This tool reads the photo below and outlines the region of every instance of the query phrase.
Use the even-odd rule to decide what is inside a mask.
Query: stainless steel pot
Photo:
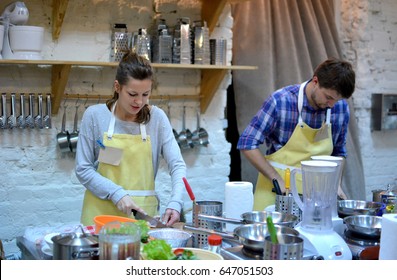
[[[64,233],[52,237],[53,245],[53,260],[95,260],[99,259],[99,244],[97,235],[92,235],[80,233]]]

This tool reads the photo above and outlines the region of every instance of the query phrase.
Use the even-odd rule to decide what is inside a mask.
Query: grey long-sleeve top
[[[98,157],[100,148],[96,141],[103,138],[104,132],[108,130],[111,113],[105,104],[96,104],[88,107],[83,116],[80,127],[79,136],[76,152],[76,166],[75,170],[78,180],[89,190],[95,195],[102,199],[106,199],[111,200],[115,205],[127,192],[123,188],[97,172],[98,164],[99,166]],[[173,134],[171,125],[164,111],[158,107],[152,105],[150,121],[146,125],[146,129],[147,133],[150,137],[152,146],[152,159],[154,174],[155,178],[159,167],[160,156],[163,157],[168,166],[169,173],[171,177],[172,190],[170,200],[167,205],[167,208],[175,209],[180,212],[183,206],[182,194],[185,189],[182,177],[186,177],[186,165],[184,161],[179,147]],[[114,131],[115,134],[125,134],[140,135],[140,131],[139,124],[134,122],[128,122],[120,120],[116,116],[116,121]]]

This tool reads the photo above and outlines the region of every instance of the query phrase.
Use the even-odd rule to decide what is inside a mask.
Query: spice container
[[[212,234],[208,236],[208,245],[207,250],[208,250],[214,253],[219,254],[220,254],[221,247],[222,243],[222,237],[218,235],[214,234]]]

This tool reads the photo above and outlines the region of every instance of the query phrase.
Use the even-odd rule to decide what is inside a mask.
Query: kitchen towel
[[[253,211],[253,187],[252,183],[248,182],[240,181],[234,181],[232,182],[227,182],[225,185],[225,204],[224,213],[225,217],[230,218],[237,219],[241,219],[241,214]],[[226,232],[232,232],[238,225],[226,223]]]
[[[397,213],[391,214],[383,214],[381,228],[382,226],[380,242],[379,260],[397,260]]]

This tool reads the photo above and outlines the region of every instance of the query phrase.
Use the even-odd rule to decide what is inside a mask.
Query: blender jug
[[[337,164],[333,162],[315,160],[301,161],[301,170],[297,169],[293,169],[291,172],[291,190],[294,198],[299,207],[302,209],[302,218],[301,227],[310,230],[332,230],[332,208],[331,206],[335,201],[337,189],[335,189],[337,177]],[[295,182],[296,172],[302,172],[302,193],[303,201],[300,199]]]
[[[317,156],[312,156],[311,159],[313,160],[328,161],[333,162],[337,164],[336,176],[335,189],[335,195],[331,204],[331,208],[332,218],[336,218],[338,217],[337,206],[337,197],[338,189],[339,185],[341,185],[342,174],[343,174],[344,161],[343,157],[330,156],[324,155],[321,155]]]

